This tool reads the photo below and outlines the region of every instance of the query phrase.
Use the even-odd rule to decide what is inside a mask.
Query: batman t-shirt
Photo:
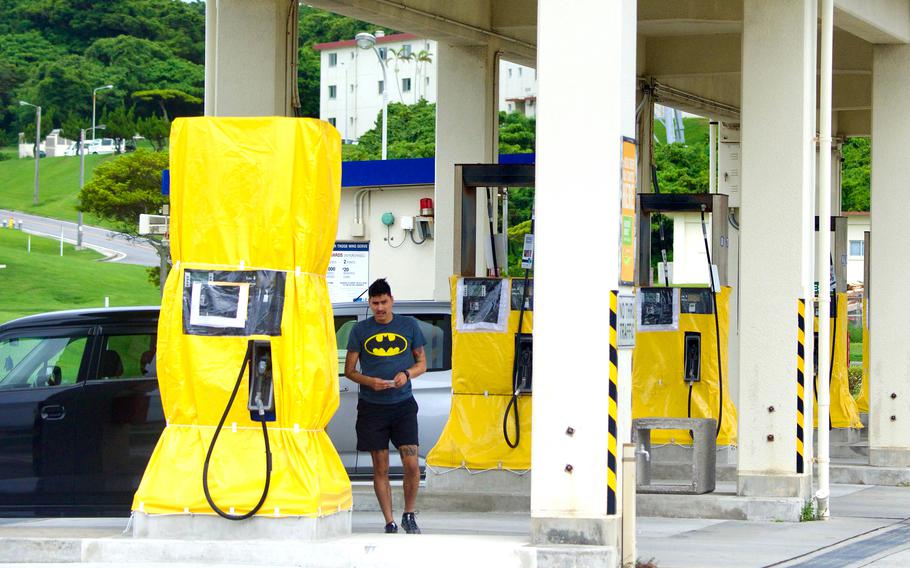
[[[366,375],[392,381],[396,374],[411,367],[415,361],[411,350],[424,346],[426,342],[415,318],[407,316],[393,315],[392,321],[387,324],[376,323],[374,316],[358,322],[353,328],[349,336],[347,350],[359,353],[361,372]],[[361,384],[359,398],[368,402],[382,404],[392,404],[408,400],[412,395],[411,385],[409,380],[403,387],[378,391]]]

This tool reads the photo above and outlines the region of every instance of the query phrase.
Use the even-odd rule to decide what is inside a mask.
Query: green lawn
[[[708,132],[709,122],[707,118],[683,116],[683,121],[685,132],[685,139],[687,144],[702,142],[707,143],[709,136]],[[654,134],[659,143],[666,144],[666,131],[664,123],[659,120],[654,120]]]
[[[31,236],[31,253],[27,252],[27,234],[9,229],[0,229],[0,263],[7,267],[0,269],[0,323],[25,315],[49,311],[87,307],[102,307],[107,296],[111,306],[146,305],[157,305],[161,302],[158,288],[148,283],[145,267],[97,262],[102,256],[91,250],[76,251],[72,245],[64,244],[64,255],[59,257],[59,241]]]
[[[79,175],[80,161],[79,157],[41,158],[39,168],[39,205],[33,206],[34,182],[34,159],[15,159],[0,161],[0,207],[65,220],[76,221],[78,214],[76,208],[79,185]],[[86,181],[90,180],[91,173],[97,165],[112,158],[111,155],[85,156]],[[85,215],[85,224],[98,225],[100,220],[91,215]]]

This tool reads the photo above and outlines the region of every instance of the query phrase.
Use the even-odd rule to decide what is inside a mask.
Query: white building
[[[382,69],[373,50],[359,49],[353,39],[313,45],[320,54],[320,118],[336,126],[346,141],[354,141],[375,125],[382,107],[384,84]],[[410,34],[383,35],[377,31],[377,49],[385,61],[390,103],[414,104],[422,99],[435,103],[437,99],[436,42]],[[509,112],[517,111],[532,117],[536,115],[537,78],[535,69],[500,60],[499,110]]]
[[[865,258],[864,233],[870,230],[871,225],[869,212],[843,212],[848,220],[847,282],[851,284],[864,282],[864,266]]]

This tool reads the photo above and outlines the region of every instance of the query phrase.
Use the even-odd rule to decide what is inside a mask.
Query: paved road
[[[131,242],[124,235],[102,228],[83,225],[83,245],[98,251],[110,257],[109,261],[146,266],[155,266],[159,265],[159,259],[153,247],[149,245]],[[0,209],[0,218],[7,222],[11,215],[17,223],[22,220],[22,230],[31,234],[59,239],[62,228],[64,241],[75,244],[77,231],[76,223],[32,215],[24,213]]]

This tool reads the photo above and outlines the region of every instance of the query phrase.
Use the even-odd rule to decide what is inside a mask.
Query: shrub
[[[862,375],[863,370],[862,367],[848,367],[848,384],[851,395],[855,398],[859,396],[861,389],[863,376]]]

